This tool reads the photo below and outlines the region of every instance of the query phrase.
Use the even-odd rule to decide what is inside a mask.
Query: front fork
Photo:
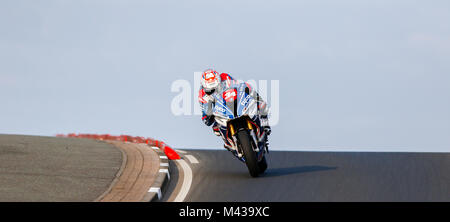
[[[252,140],[253,147],[252,147],[254,152],[257,153],[258,161],[260,161],[265,153],[269,153],[266,144],[267,136],[266,132],[263,132],[263,134],[258,140],[258,138],[255,133],[255,130],[252,124],[248,119],[247,121],[247,129],[243,130],[247,130],[251,133],[249,133]],[[229,127],[235,147],[236,154],[235,154],[240,160],[245,162],[245,160],[243,157],[243,152],[238,144],[237,138],[236,135],[236,130],[232,124],[230,124]]]

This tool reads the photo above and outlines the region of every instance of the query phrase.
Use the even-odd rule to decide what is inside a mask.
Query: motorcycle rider
[[[220,136],[219,126],[215,121],[214,117],[211,112],[212,112],[212,104],[216,103],[213,94],[218,93],[222,93],[221,86],[224,81],[228,86],[233,82],[237,82],[229,74],[225,73],[220,74],[216,71],[212,69],[207,69],[202,73],[201,84],[198,97],[200,105],[202,108],[202,121],[208,126],[212,126],[213,132],[218,136]],[[249,89],[249,93],[258,103],[258,107],[260,111],[260,116],[261,126],[268,136],[271,134],[271,129],[269,125],[268,114],[269,110],[267,104],[251,86],[247,83],[245,83]],[[224,146],[226,149],[231,150],[231,145],[227,139],[223,137],[225,143]]]

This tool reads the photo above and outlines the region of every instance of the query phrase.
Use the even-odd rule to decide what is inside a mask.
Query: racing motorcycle
[[[248,168],[249,172],[252,177],[256,177],[265,172],[268,166],[265,155],[268,151],[268,136],[261,126],[260,121],[260,116],[258,100],[251,95],[247,84],[236,82],[230,83],[222,83],[222,93],[218,93],[214,94],[215,102],[211,104],[212,113],[218,126],[221,135],[230,145],[228,149],[240,160],[245,163]]]

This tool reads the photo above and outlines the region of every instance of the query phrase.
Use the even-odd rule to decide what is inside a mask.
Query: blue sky
[[[221,142],[201,121],[199,116],[174,116],[170,109],[171,100],[178,94],[171,92],[170,86],[177,78],[192,81],[193,73],[212,67],[240,79],[280,80],[280,120],[278,125],[273,127],[272,149],[296,149],[317,150],[336,149],[349,150],[450,151],[450,33],[450,3],[446,1],[279,1],[268,2],[254,1],[55,1],[7,0],[0,3],[0,133],[46,135],[68,132],[126,134],[159,138],[176,147],[201,148],[221,148]]]

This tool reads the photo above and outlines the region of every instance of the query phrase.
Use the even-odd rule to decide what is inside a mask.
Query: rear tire
[[[242,151],[245,158],[245,161],[248,168],[249,172],[252,177],[258,177],[259,173],[260,173],[259,164],[258,165],[256,154],[253,149],[249,134],[246,130],[242,130],[237,133],[237,138],[240,143],[240,147]]]

